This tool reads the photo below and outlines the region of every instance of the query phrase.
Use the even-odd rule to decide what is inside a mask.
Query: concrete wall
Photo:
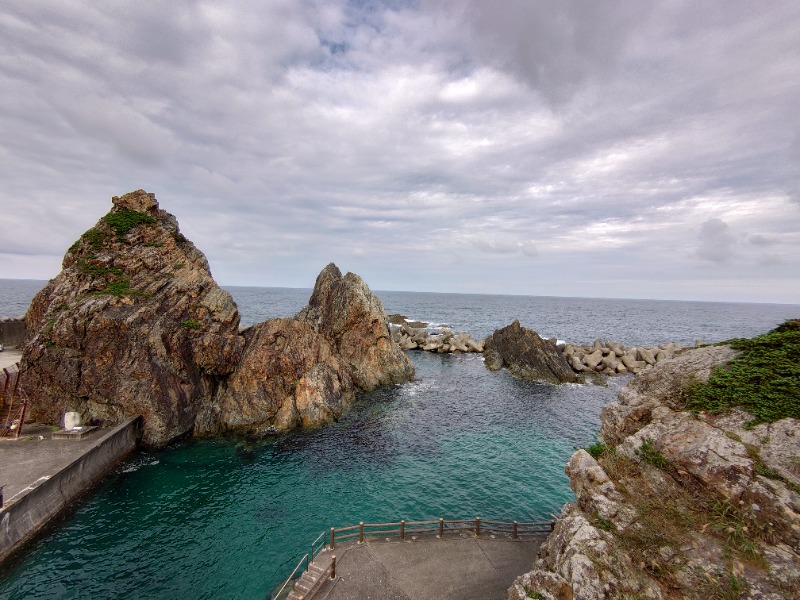
[[[5,317],[0,320],[0,344],[9,347],[21,347],[24,342],[25,334],[25,325],[24,320],[16,318],[11,318]]]
[[[141,431],[141,417],[136,417],[119,425],[101,437],[78,458],[54,475],[16,499],[14,503],[0,509],[0,563],[34,538],[41,529],[72,502],[85,493],[113,467],[136,447]]]

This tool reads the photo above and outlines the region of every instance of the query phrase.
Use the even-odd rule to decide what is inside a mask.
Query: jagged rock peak
[[[191,431],[199,410],[212,399],[221,377],[235,370],[245,342],[238,334],[239,312],[232,298],[212,279],[205,256],[181,234],[174,216],[159,208],[154,195],[140,190],[112,199],[113,208],[71,246],[64,257],[62,270],[33,300],[26,316],[27,332],[22,362],[26,371],[25,386],[31,400],[31,418],[57,424],[65,408],[80,412],[84,422],[108,424],[139,414],[144,416],[144,443],[157,447]]]
[[[413,377],[414,370],[413,365],[390,335],[387,316],[380,300],[359,276],[348,272],[344,277],[335,263],[330,263],[319,273],[309,304],[295,317],[332,342],[349,371],[354,384],[362,390],[372,390],[381,385],[406,381]]]
[[[120,197],[116,196],[112,197],[112,205],[122,209],[148,213],[157,211],[159,207],[158,201],[153,193],[149,193],[141,189],[125,194]]]

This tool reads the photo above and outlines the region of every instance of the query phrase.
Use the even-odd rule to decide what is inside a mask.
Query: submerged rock
[[[140,190],[113,199],[113,209],[67,251],[60,274],[35,296],[26,316],[27,335],[22,358],[25,388],[31,401],[29,419],[58,424],[65,409],[79,412],[84,422],[110,424],[135,415],[144,415],[143,441],[156,447],[193,430],[196,415],[212,400],[221,377],[233,371],[242,354],[245,339],[238,335],[239,315],[235,302],[212,278],[205,256],[180,233],[175,217],[159,208],[155,196]]]
[[[498,370],[504,366],[515,376],[521,378],[554,383],[575,382],[580,381],[553,341],[542,339],[535,331],[522,327],[517,319],[511,325],[497,330],[485,340],[484,351],[485,365],[491,370]]]

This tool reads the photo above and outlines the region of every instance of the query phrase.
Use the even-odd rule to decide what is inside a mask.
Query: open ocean
[[[32,546],[22,558],[0,570],[0,598],[263,598],[284,579],[318,534],[329,527],[369,522],[481,516],[491,520],[544,520],[573,498],[563,467],[575,447],[591,444],[599,428],[599,411],[628,380],[624,377],[610,379],[608,385],[551,385],[517,381],[504,372],[486,371],[480,355],[440,355],[412,351],[419,380],[360,395],[354,407],[338,422],[316,430],[275,437],[255,443],[234,439],[185,441],[158,452],[138,451],[97,487],[70,516]],[[752,304],[390,292],[377,292],[387,311],[470,333],[477,340],[516,319],[543,335],[577,343],[609,338],[632,346],[673,341],[688,344],[759,335],[789,318],[800,318],[800,305]],[[312,290],[273,288],[227,287],[239,305],[243,325],[295,314],[306,304]],[[0,315],[18,316],[45,282],[0,280]]]

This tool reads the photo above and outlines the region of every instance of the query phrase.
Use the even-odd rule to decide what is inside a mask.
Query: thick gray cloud
[[[185,233],[207,254],[215,276],[222,283],[309,287],[327,261],[360,274],[376,289],[800,302],[800,149],[796,112],[800,95],[800,6],[790,0],[760,5],[743,2],[568,2],[456,0],[408,2],[255,0],[231,3],[178,0],[168,3],[8,0],[0,10],[0,198],[3,208],[0,277],[48,278],[57,273],[64,250],[108,209],[110,197],[141,187],[156,193],[163,207],[177,215]]]

